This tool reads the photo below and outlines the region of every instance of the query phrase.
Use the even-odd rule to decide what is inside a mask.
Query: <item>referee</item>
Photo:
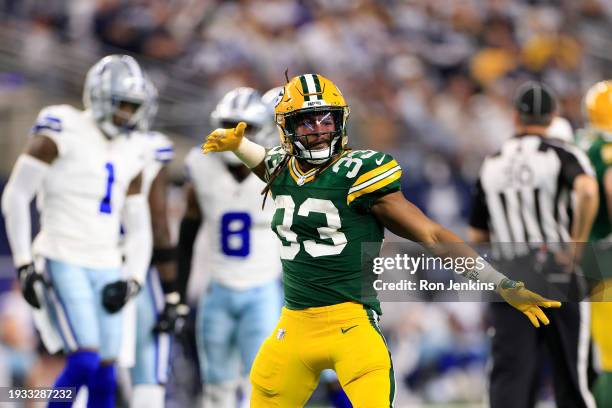
[[[530,323],[508,305],[499,302],[490,304],[490,314],[493,330],[489,396],[491,408],[534,408],[537,399],[539,368],[542,356],[547,354],[551,357],[556,403],[558,408],[596,408],[587,383],[587,362],[589,343],[589,303],[580,303],[576,274],[565,272],[561,258],[572,259],[575,252],[563,243],[586,242],[598,207],[598,187],[588,160],[582,152],[566,143],[545,138],[547,128],[555,115],[556,103],[552,94],[542,83],[528,82],[519,88],[515,101],[515,119],[516,135],[505,142],[498,153],[486,158],[481,168],[473,201],[469,233],[470,240],[477,243],[494,242],[500,254],[512,268],[508,273],[521,275],[521,280],[537,282],[538,276],[549,286],[551,276],[566,278],[562,286],[567,301],[560,309],[550,310],[550,325],[534,330]],[[560,285],[551,285],[557,290]]]

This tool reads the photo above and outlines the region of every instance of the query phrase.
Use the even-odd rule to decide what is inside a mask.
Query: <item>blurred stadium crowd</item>
[[[186,149],[196,144],[209,130],[208,115],[223,93],[241,84],[264,91],[284,83],[286,69],[291,77],[306,72],[318,72],[336,81],[351,106],[350,145],[391,152],[404,168],[403,192],[435,220],[463,234],[471,185],[483,157],[494,150],[513,133],[511,97],[517,83],[529,78],[542,80],[552,87],[562,103],[562,113],[576,129],[582,127],[581,104],[585,89],[597,81],[611,76],[612,5],[606,0],[379,0],[0,0],[0,114],[3,119],[3,164],[1,179],[5,179],[38,109],[52,101],[72,101],[77,107],[85,68],[102,55],[122,51],[135,55],[152,75],[160,90],[161,104],[158,127]],[[394,357],[399,387],[398,402],[423,400],[436,403],[480,401],[484,393],[484,373],[487,347],[480,304],[419,304],[390,306],[383,321]],[[0,384],[24,384],[35,360],[36,337],[27,321],[27,308],[18,292],[6,290],[13,273],[10,261],[3,261],[0,274],[4,283],[0,311],[0,361]],[[180,149],[173,177],[180,184],[182,159]],[[1,255],[9,256],[6,238],[2,237]],[[174,210],[179,218],[182,205],[177,202]],[[20,92],[30,96],[15,100]]]

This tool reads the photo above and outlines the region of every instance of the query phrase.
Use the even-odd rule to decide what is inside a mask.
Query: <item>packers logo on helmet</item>
[[[342,152],[347,142],[346,123],[349,113],[349,108],[340,91],[332,81],[318,74],[306,74],[292,78],[285,86],[281,94],[282,97],[275,108],[275,120],[280,129],[281,141],[284,148],[289,154],[314,164],[324,163],[334,156]],[[334,121],[335,129],[330,132],[314,132],[298,137],[296,131],[299,123],[307,116],[314,114],[329,115]],[[321,144],[316,140],[323,134],[331,134],[330,144],[323,148],[316,148]]]
[[[592,127],[606,131],[612,132],[612,80],[605,80],[597,83],[590,88],[586,94],[584,103],[585,113],[589,122]]]

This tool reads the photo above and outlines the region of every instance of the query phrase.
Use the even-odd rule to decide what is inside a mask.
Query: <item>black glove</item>
[[[130,280],[119,280],[105,285],[102,291],[102,304],[109,313],[117,313],[129,300],[129,299],[137,295],[141,288],[139,283],[131,278]]]
[[[35,288],[36,282],[41,282],[43,286],[46,286],[47,284],[42,275],[36,272],[33,262],[25,265],[18,267],[17,272],[22,293],[28,304],[37,309],[41,306],[36,293]]]
[[[180,295],[176,292],[166,294],[165,299],[165,304],[164,309],[158,318],[158,320],[153,330],[156,333],[173,333],[178,334],[183,331],[186,319],[189,313],[189,306],[180,303]]]

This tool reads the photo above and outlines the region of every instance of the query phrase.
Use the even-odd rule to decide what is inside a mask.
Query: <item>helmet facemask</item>
[[[143,100],[112,98],[111,119],[112,125],[116,127],[120,133],[128,133],[137,130],[142,130],[141,123],[147,119],[147,108]]]
[[[285,137],[285,142],[291,145],[291,149],[286,149],[299,159],[303,159],[309,163],[318,165],[326,162],[341,152],[343,147],[343,138],[345,134],[344,121],[344,108],[340,107],[324,107],[302,109],[283,115],[279,124]],[[333,128],[328,130],[324,128]]]

